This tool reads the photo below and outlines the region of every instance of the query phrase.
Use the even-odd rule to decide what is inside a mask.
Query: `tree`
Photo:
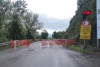
[[[31,31],[32,30],[28,29],[26,35],[27,39],[33,39],[34,37],[34,36]]]
[[[60,39],[65,37],[65,31],[60,31],[58,32],[54,31],[52,35],[53,38]]]
[[[81,9],[82,5],[83,0],[77,0],[77,5],[79,9],[80,7]]]
[[[8,14],[10,10],[11,4],[10,0],[4,1],[6,0],[0,0],[0,41],[2,42],[7,41],[6,35],[7,31],[7,26],[8,22],[7,24],[8,19],[7,19],[9,14]]]
[[[10,5],[10,1],[8,0],[9,1],[0,0],[0,29],[2,29],[2,26],[5,19],[5,15],[6,16],[8,11],[10,7],[9,3]]]
[[[23,15],[25,11],[26,5],[26,4],[24,0],[22,1],[23,0],[19,0],[14,3],[13,4],[12,12],[13,10],[12,14],[13,13],[11,24],[10,29],[9,28],[11,38],[15,40],[18,39],[23,39],[25,36],[25,32],[24,34],[23,29],[24,29],[22,23],[20,22],[21,20],[21,15]]]
[[[48,37],[48,32],[45,30],[44,29],[41,33],[42,40],[43,39],[47,39]]]
[[[41,39],[41,36],[37,30],[35,34],[35,35],[37,39]]]
[[[33,14],[33,12],[32,12],[27,9],[26,10],[27,3],[26,5],[26,1],[22,0],[18,0],[14,2],[11,2],[11,0],[0,0],[0,42],[4,42],[9,40],[12,39],[14,40],[19,39],[24,39],[29,38],[27,39],[34,38],[39,35],[35,35],[37,34],[37,30],[42,28],[43,24],[40,22],[39,22],[38,18],[38,14]]]
[[[55,30],[52,35],[53,38],[57,38],[58,40],[58,34]]]
[[[18,20],[16,21],[11,22],[11,27],[9,29],[10,35],[11,37],[9,38],[12,38],[14,40],[20,39],[24,39],[26,35],[25,34],[24,29],[21,23],[18,22]]]
[[[23,17],[25,28],[26,30],[30,30],[33,38],[34,38],[35,34],[37,33],[36,30],[38,30],[42,28],[43,26],[42,22],[39,22],[38,19],[38,14],[33,14],[33,13],[29,11],[27,12],[26,13]],[[27,32],[28,34],[28,31]],[[28,37],[27,36],[27,38],[28,38]]]

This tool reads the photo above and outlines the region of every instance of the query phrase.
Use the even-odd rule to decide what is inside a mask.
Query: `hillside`
[[[91,10],[91,15],[87,17],[87,20],[89,20],[92,26],[91,35],[91,39],[90,40],[86,40],[87,44],[94,45],[96,45],[96,34],[97,36],[96,27],[96,0],[78,0],[77,5],[77,9],[76,13],[70,21],[70,24],[66,31],[66,35],[68,39],[75,39],[73,40],[77,39],[79,44],[83,44],[83,40],[80,39],[80,26],[83,20],[82,17],[82,11],[87,10],[87,9]]]

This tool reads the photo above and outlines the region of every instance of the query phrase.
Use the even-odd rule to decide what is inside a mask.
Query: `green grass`
[[[3,50],[9,49],[11,47],[9,46],[0,46],[0,51]]]
[[[82,49],[80,45],[72,45],[70,46],[69,47],[69,48],[79,52],[84,53],[91,54],[92,52],[92,50],[86,49]]]

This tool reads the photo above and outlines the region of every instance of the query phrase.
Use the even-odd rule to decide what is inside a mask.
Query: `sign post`
[[[97,15],[97,47],[99,47],[99,43],[100,35],[100,0],[96,0],[97,10],[96,9],[97,13],[96,11]]]

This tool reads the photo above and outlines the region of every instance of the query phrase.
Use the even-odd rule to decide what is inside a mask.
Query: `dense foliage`
[[[43,39],[47,39],[48,37],[48,32],[45,30],[44,29],[41,33],[41,38]]]
[[[10,1],[12,0],[0,0],[0,42],[10,41],[8,40],[13,39],[13,40],[24,39],[29,39],[37,37],[34,35],[36,34],[38,29],[41,29],[43,25],[41,21],[40,23],[38,19],[38,14],[35,14],[26,8],[27,6],[27,5],[26,1],[22,0],[18,0],[13,2]]]
[[[65,31],[60,31],[58,32],[54,31],[52,35],[52,38],[59,39],[64,39],[65,37]]]

